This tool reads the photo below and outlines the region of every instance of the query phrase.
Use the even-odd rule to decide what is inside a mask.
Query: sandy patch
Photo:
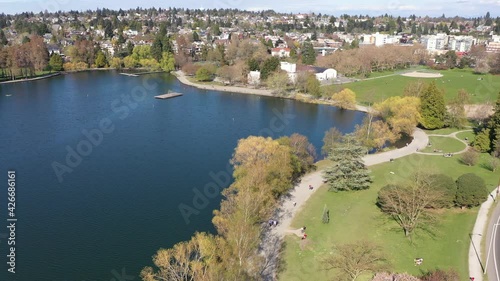
[[[439,73],[431,73],[421,72],[413,71],[415,72],[411,72],[402,74],[401,75],[406,77],[423,78],[438,78],[443,77],[443,75]]]

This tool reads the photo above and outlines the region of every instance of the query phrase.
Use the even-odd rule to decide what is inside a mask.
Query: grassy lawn
[[[429,139],[431,146],[429,146],[422,150],[422,152],[434,152],[434,149],[441,150],[443,154],[444,153],[453,153],[461,151],[466,148],[466,145],[459,141],[453,138],[445,137],[438,137],[430,136]]]
[[[465,140],[465,138],[468,138],[468,142],[470,143],[474,141],[475,140],[475,136],[474,132],[470,131],[466,132],[464,132],[457,134],[457,137],[460,139]]]
[[[466,89],[471,95],[471,102],[477,104],[495,100],[500,88],[500,76],[489,75],[474,75],[470,69],[452,69],[454,70],[438,71],[444,76],[440,78],[419,78],[405,77],[399,75],[376,79],[345,84],[343,86],[352,90],[356,93],[358,102],[363,104],[371,101],[380,102],[392,96],[402,96],[405,88],[410,82],[414,82],[420,80],[427,82],[435,81],[439,87],[445,90],[445,99],[448,101],[455,97],[459,89]],[[327,86],[337,89],[339,85]],[[477,79],[482,77],[482,81]]]
[[[309,200],[304,208],[297,214],[292,224],[295,229],[306,225],[308,237],[305,241],[291,236],[286,238],[283,266],[283,270],[280,275],[280,280],[335,280],[335,271],[328,272],[322,269],[321,260],[332,252],[332,245],[366,239],[379,244],[384,248],[391,263],[391,270],[398,272],[406,272],[417,275],[424,271],[438,268],[455,268],[464,280],[468,279],[468,265],[469,235],[475,221],[477,209],[461,210],[456,209],[443,211],[439,216],[439,223],[434,227],[433,235],[421,230],[415,231],[413,244],[406,238],[398,225],[391,219],[381,213],[375,204],[378,191],[388,183],[403,180],[418,168],[423,167],[436,172],[444,172],[455,179],[464,173],[473,172],[484,178],[491,190],[498,180],[498,175],[479,166],[470,167],[460,164],[458,157],[449,158],[419,155],[412,155],[389,163],[385,163],[371,167],[374,182],[369,190],[354,192],[334,193],[328,191],[326,186],[322,186]],[[322,212],[325,204],[330,211],[330,224],[321,223]],[[412,259],[417,257],[421,257],[425,260],[421,266],[415,267]],[[369,280],[370,276],[365,276],[357,280]],[[482,155],[482,161],[486,161],[489,155]]]
[[[442,128],[444,129],[430,130],[423,130],[427,133],[426,134],[430,135],[434,134],[435,135],[447,135],[451,134],[455,132],[462,131],[455,128]]]
[[[223,83],[212,81],[199,81],[194,77],[186,76],[187,79],[192,82],[195,83],[202,85],[214,85],[223,86]]]

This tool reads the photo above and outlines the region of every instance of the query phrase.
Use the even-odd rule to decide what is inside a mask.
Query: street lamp
[[[474,242],[472,238],[472,235],[475,235],[482,236],[482,234],[476,233],[470,233],[469,236],[470,239],[472,244],[478,260],[481,266],[481,268],[483,271],[484,273],[485,269],[485,268],[482,263],[479,255],[477,251],[477,249]]]

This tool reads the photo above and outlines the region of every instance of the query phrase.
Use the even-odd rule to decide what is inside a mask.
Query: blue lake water
[[[138,274],[144,266],[152,265],[151,258],[160,247],[167,248],[180,241],[189,239],[195,231],[214,231],[211,221],[212,210],[219,207],[221,196],[197,198],[197,192],[211,191],[229,182],[225,178],[228,162],[239,139],[252,135],[260,135],[277,137],[297,133],[305,135],[320,150],[324,132],[334,126],[343,132],[351,132],[362,120],[364,113],[340,110],[329,106],[309,104],[283,99],[201,90],[180,84],[174,76],[166,74],[154,74],[137,77],[124,76],[112,71],[75,73],[44,80],[0,86],[0,183],[5,188],[0,189],[0,280],[139,280]],[[7,274],[7,202],[7,170],[16,170],[16,274]],[[165,93],[169,90],[183,92],[184,96],[166,100],[156,100],[153,96]],[[188,217],[181,215],[179,204],[193,208],[197,212]]]

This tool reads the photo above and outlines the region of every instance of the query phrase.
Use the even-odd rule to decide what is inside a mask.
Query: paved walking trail
[[[304,205],[309,198],[323,183],[322,171],[317,171],[303,177],[300,183],[294,187],[289,196],[285,197],[282,201],[275,217],[279,224],[270,231],[265,232],[262,241],[262,252],[266,259],[266,268],[263,274],[265,280],[277,280],[277,264],[281,242],[286,234],[300,234],[300,230],[292,229],[291,223],[294,216]],[[422,149],[426,147],[429,141],[428,137],[424,131],[416,129],[413,135],[414,139],[408,146],[398,149],[376,154],[368,155],[364,157],[365,164],[369,166],[391,161],[389,159],[397,159],[417,152],[417,149]],[[309,185],[314,186],[313,190],[309,190]],[[297,204],[294,206],[294,201]]]
[[[259,89],[243,87],[231,86],[214,85],[195,83],[190,81],[182,71],[176,71],[175,73],[180,82],[187,85],[202,89],[211,90],[230,92],[256,95],[265,96],[273,96],[271,90],[263,89]]]

